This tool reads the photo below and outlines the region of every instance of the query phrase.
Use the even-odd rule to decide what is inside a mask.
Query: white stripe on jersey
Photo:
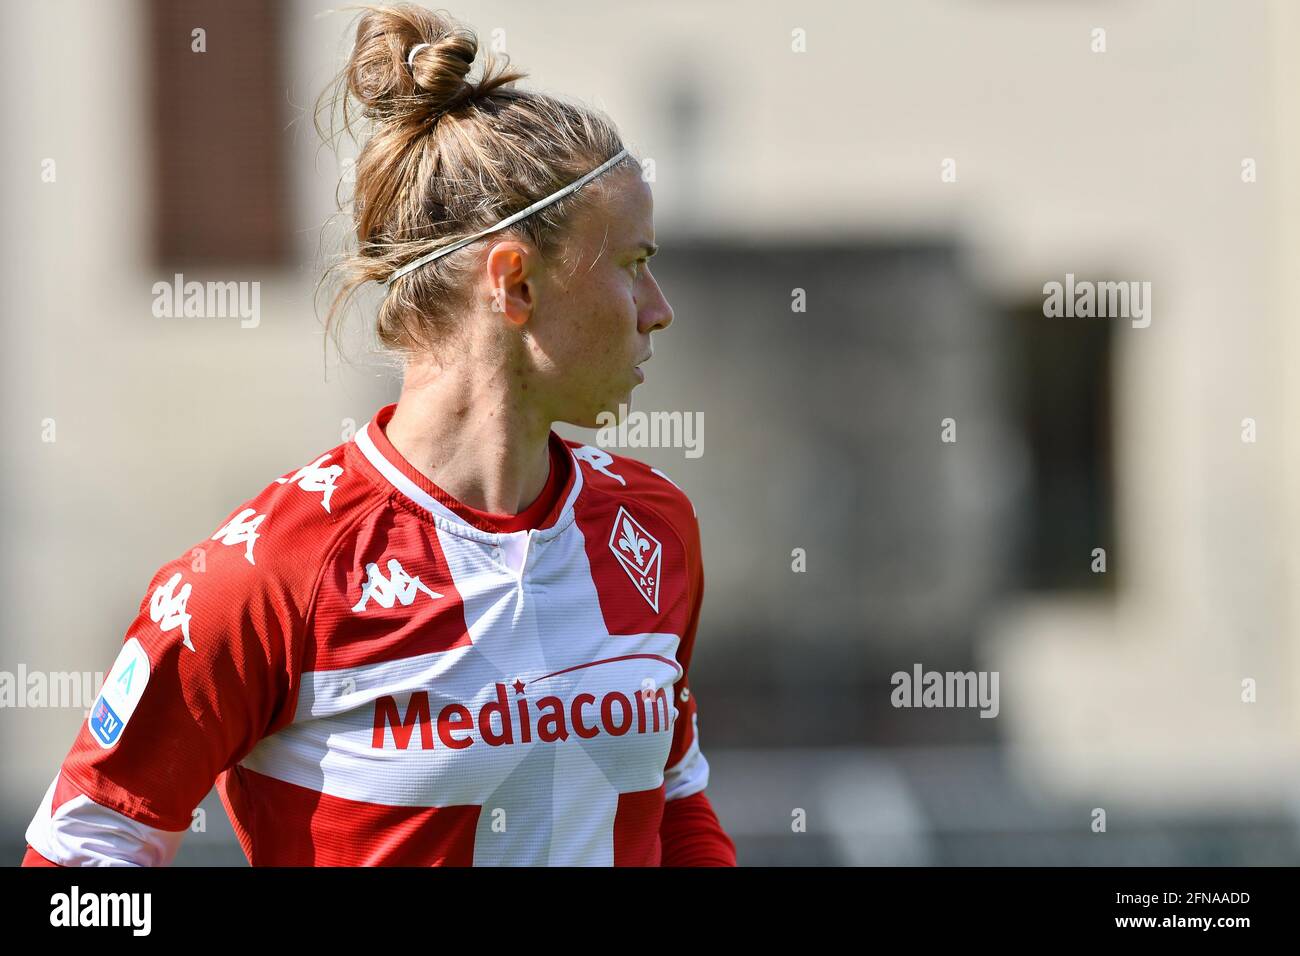
[[[62,866],[167,866],[172,862],[187,831],[174,832],[158,829],[125,816],[114,810],[95,803],[86,796],[79,794],[67,800],[52,814],[51,808],[59,777],[57,773],[25,834],[27,843],[43,857]]]
[[[686,752],[678,762],[665,771],[665,800],[680,799],[702,791],[707,787],[709,776],[709,766],[699,746],[698,714],[692,714],[692,740]]]

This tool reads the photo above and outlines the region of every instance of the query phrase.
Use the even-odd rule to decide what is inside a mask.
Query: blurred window
[[[1020,426],[1030,453],[1031,479],[1020,582],[1031,589],[1109,589],[1119,568],[1114,565],[1111,385],[1113,318],[1045,318],[1041,298],[1011,307],[1012,334],[1008,336],[1011,414]],[[1091,571],[1093,549],[1105,548],[1107,574]]]
[[[153,260],[162,267],[234,264],[287,264],[290,251],[286,180],[286,85],[282,78],[281,5],[257,0],[223,0],[219,3],[190,0],[150,0],[147,7],[149,24],[151,157]],[[197,30],[202,30],[203,52],[198,52]]]

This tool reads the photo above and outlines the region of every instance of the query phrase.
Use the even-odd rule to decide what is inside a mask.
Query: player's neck
[[[527,508],[541,493],[549,477],[550,459],[548,445],[551,423],[523,398],[523,390],[511,387],[509,374],[486,375],[450,368],[408,365],[397,407],[386,428],[387,437],[399,454],[439,487],[469,507],[496,514],[516,514]]]

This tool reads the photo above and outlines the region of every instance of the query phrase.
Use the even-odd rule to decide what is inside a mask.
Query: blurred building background
[[[714,804],[748,864],[1294,864],[1300,860],[1298,748],[1300,469],[1297,308],[1300,304],[1300,9],[1285,0],[806,2],[603,4],[578,0],[562,5],[466,2],[450,10],[531,75],[526,83],[607,109],[637,152],[654,160],[659,280],[675,310],[637,407],[701,413],[704,453],[632,448],[691,494],[703,525],[707,588],[693,676]],[[3,606],[0,672],[108,670],[154,569],[208,534],[238,502],[333,444],[397,395],[398,379],[365,345],[365,306],[351,315],[356,347],[343,362],[322,340],[316,282],[345,230],[328,222],[354,146],[323,150],[310,121],[314,100],[347,56],[349,16],[320,3],[56,1],[3,8],[4,351]],[[0,708],[0,851],[19,860],[26,826],[84,717],[80,708]],[[1043,284],[1069,275],[1152,284],[1151,323],[1043,316]],[[156,318],[153,284],[185,279],[260,282],[260,321]],[[892,673],[997,670],[1000,712],[892,707]],[[207,832],[190,834],[178,863],[243,863],[216,796],[209,797]],[[193,29],[205,30],[206,53],[191,52]]]

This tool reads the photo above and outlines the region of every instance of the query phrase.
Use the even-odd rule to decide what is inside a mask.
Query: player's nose
[[[655,279],[649,275],[649,283],[651,287],[651,293],[641,305],[638,315],[639,330],[645,333],[666,328],[673,322],[674,312]]]

